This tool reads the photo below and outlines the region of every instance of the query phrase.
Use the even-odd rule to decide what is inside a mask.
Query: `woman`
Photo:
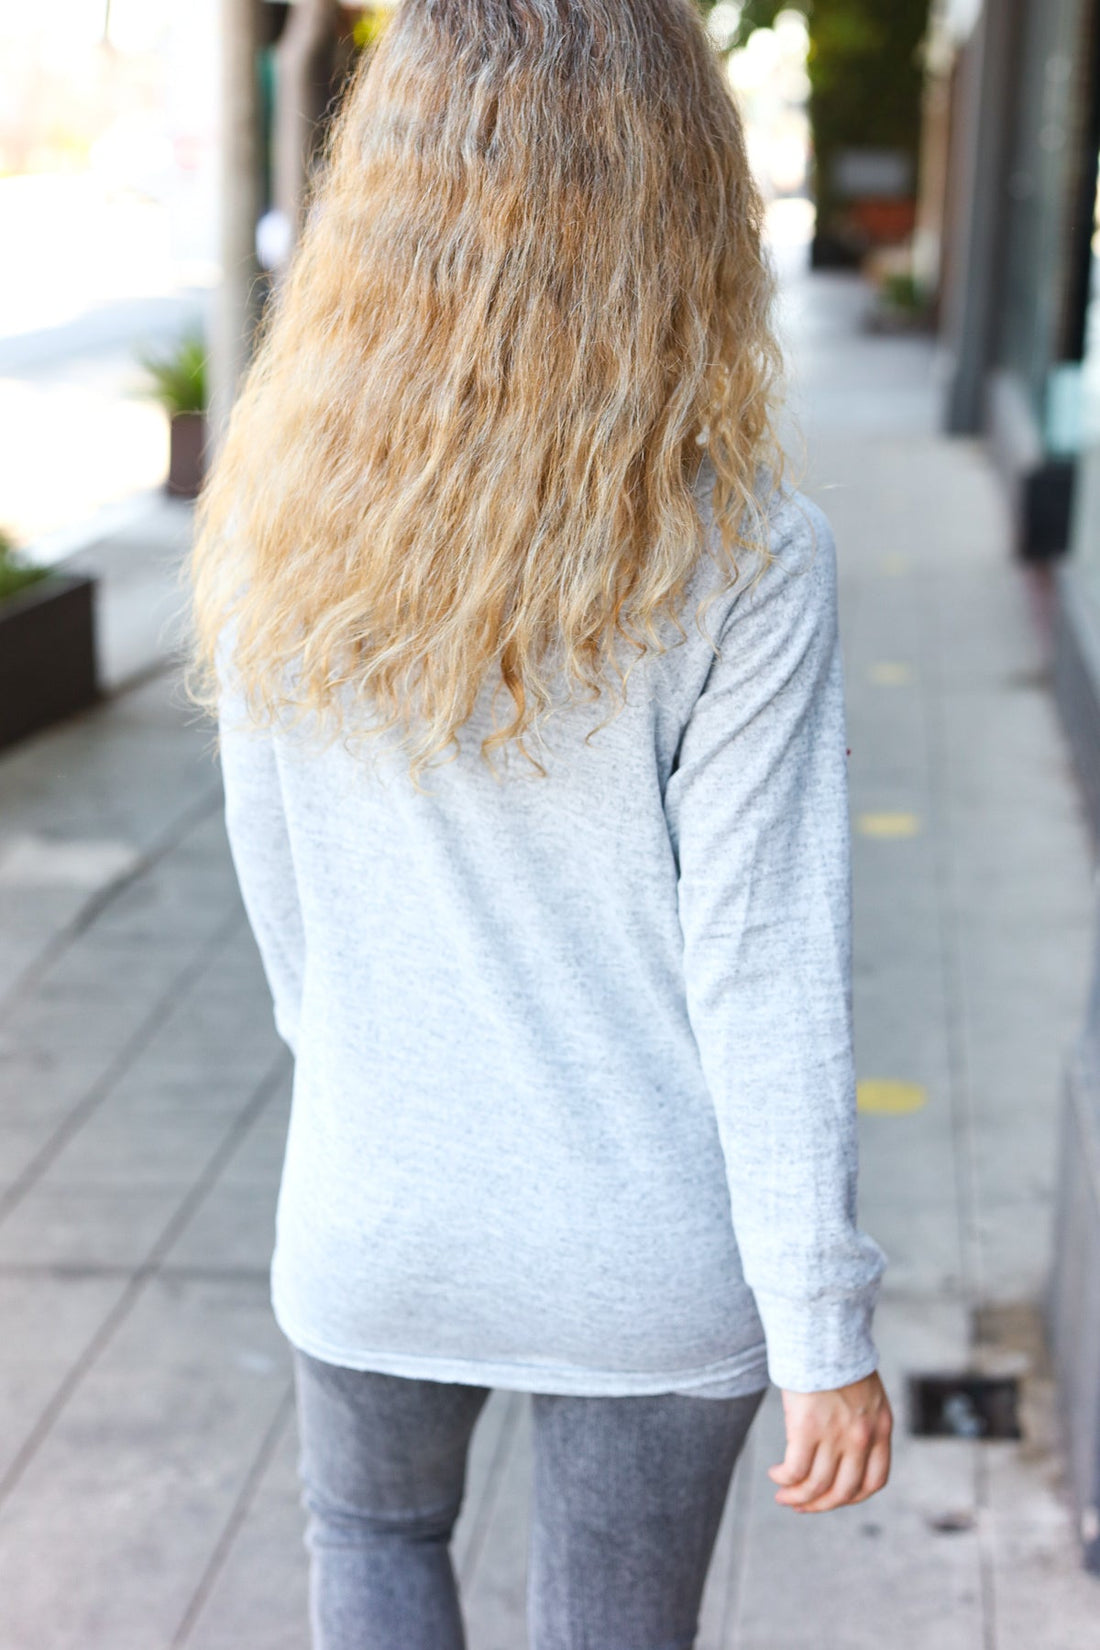
[[[448,1551],[473,1424],[491,1387],[532,1392],[536,1471],[528,1612],[534,1650],[668,1650],[693,1643],[701,1591],[732,1469],[769,1378],[783,1390],[788,1452],[771,1472],[781,1504],[812,1512],[861,1501],[887,1481],[890,1419],[869,1326],[884,1255],[856,1226],[845,739],[832,536],[822,512],[784,482],[776,428],[781,361],[769,319],[773,283],[739,120],[689,0],[406,0],[346,100],[308,226],[240,399],[204,502],[194,572],[200,658],[219,710],[229,832],[239,878],[296,1072],[272,1271],[273,1309],[294,1350],[317,1650],[454,1650],[464,1639]]]

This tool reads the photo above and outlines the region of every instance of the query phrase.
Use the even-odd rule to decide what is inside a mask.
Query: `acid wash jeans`
[[[764,1392],[740,1397],[718,1400],[679,1395],[612,1397],[533,1396],[534,1492],[528,1587],[529,1650],[692,1650],[702,1593],[733,1469]],[[463,1497],[467,1449],[488,1389],[356,1371],[321,1362],[294,1348],[300,1447],[299,1465],[310,1563],[310,1616],[313,1650],[464,1650],[465,1638],[449,1544]]]

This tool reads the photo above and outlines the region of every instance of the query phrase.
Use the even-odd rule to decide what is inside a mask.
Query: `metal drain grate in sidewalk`
[[[910,1431],[915,1435],[929,1437],[943,1436],[985,1440],[1022,1438],[1018,1417],[1018,1380],[1014,1377],[986,1377],[968,1374],[941,1376],[912,1376],[909,1380]]]

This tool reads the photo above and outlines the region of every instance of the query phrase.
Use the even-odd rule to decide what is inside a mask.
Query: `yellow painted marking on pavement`
[[[880,568],[883,573],[894,576],[906,573],[909,568],[909,558],[899,552],[889,552],[881,557]]]
[[[927,1103],[927,1091],[922,1085],[895,1079],[876,1078],[860,1080],[857,1085],[857,1106],[859,1111],[879,1115],[905,1115],[920,1109]]]
[[[914,836],[921,830],[920,820],[916,814],[909,812],[883,812],[862,812],[857,817],[857,830],[863,835],[878,838],[894,838]]]
[[[869,679],[876,685],[890,686],[909,685],[914,679],[914,672],[911,665],[904,661],[886,661],[873,662],[869,668]]]

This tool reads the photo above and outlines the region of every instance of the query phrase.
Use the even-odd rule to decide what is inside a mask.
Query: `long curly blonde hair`
[[[777,427],[784,362],[770,322],[775,274],[762,244],[763,208],[726,78],[691,0],[402,0],[378,47],[352,79],[332,134],[301,242],[274,301],[202,500],[192,564],[198,698],[216,700],[219,641],[230,634],[232,671],[259,723],[314,713],[334,731],[390,732],[415,773],[453,751],[487,680],[495,683],[485,755],[536,730],[564,680],[570,698],[621,697],[638,658],[666,646],[706,539],[694,482],[703,459],[714,467],[713,511],[731,581],[741,547],[767,555],[768,497],[780,486],[784,462]]]

